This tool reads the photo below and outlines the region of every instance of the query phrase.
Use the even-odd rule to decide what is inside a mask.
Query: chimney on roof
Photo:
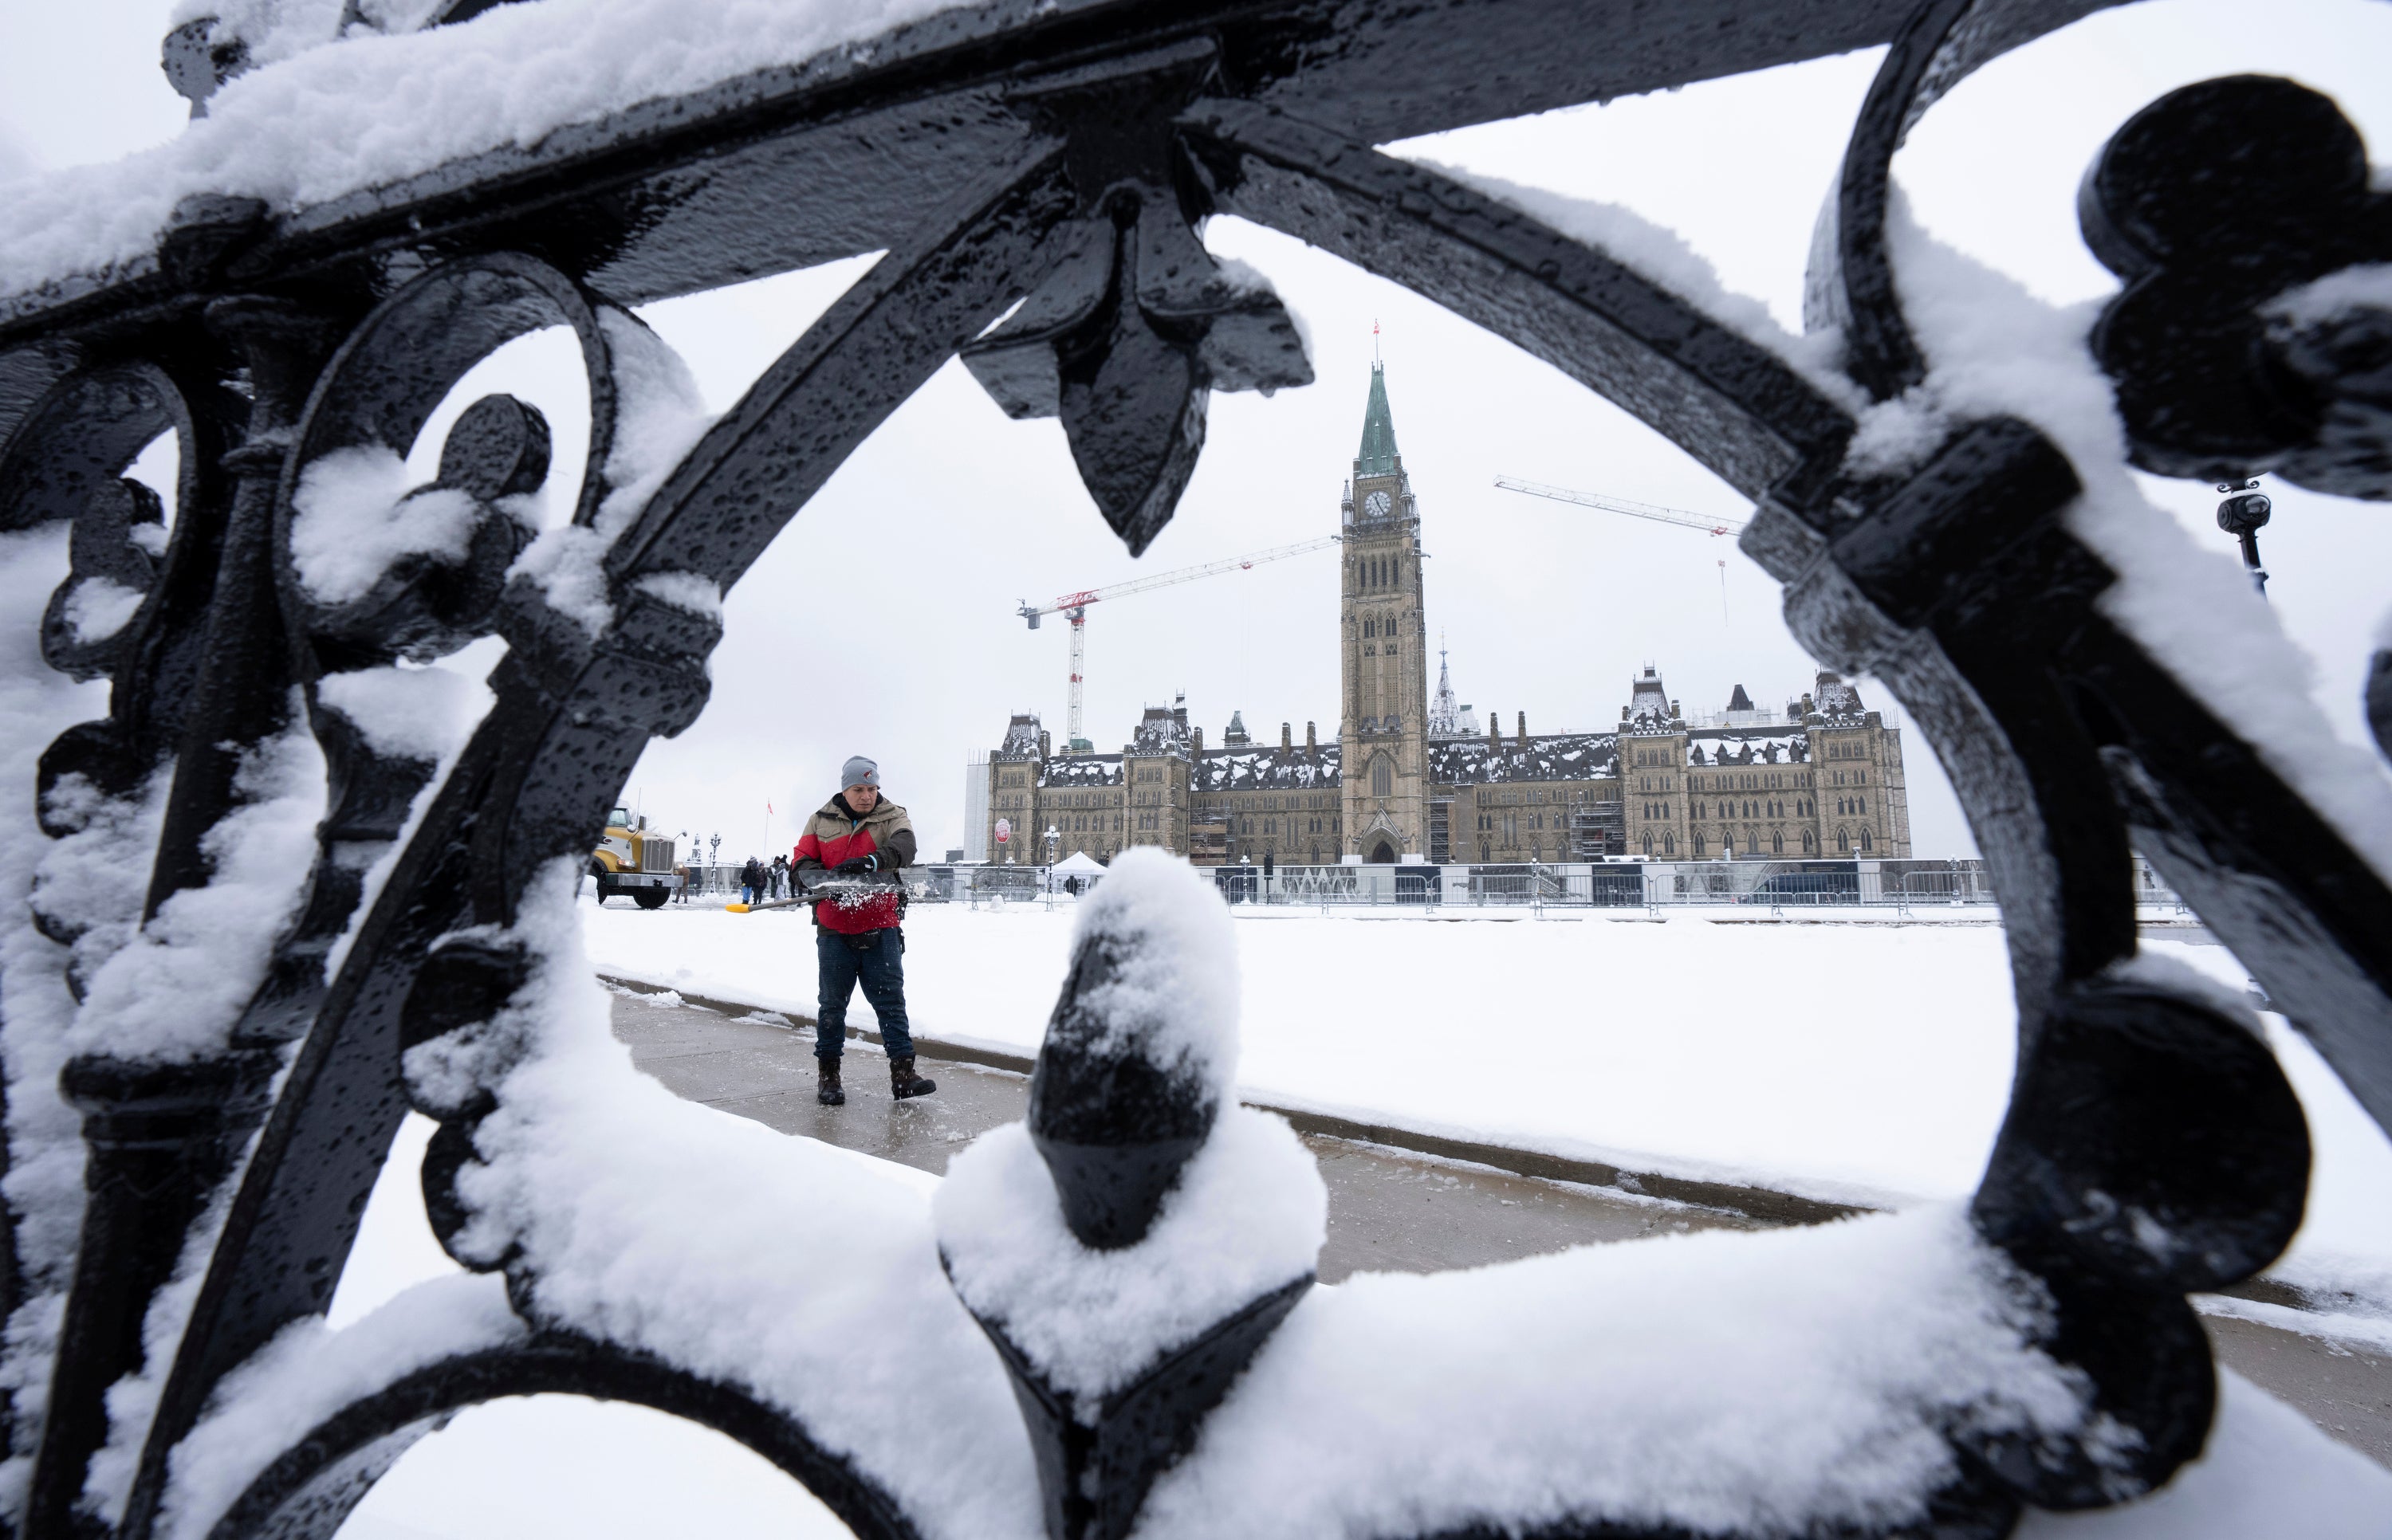
[[[1292,726],[1290,722],[1283,721],[1281,741],[1280,753],[1282,759],[1290,757],[1293,751]]]
[[[1517,715],[1517,740],[1520,745],[1524,748],[1528,737],[1525,719],[1525,710],[1520,710]]]
[[[1203,733],[1201,726],[1191,729],[1191,747],[1194,755],[1200,757],[1204,753]]]
[[[1316,724],[1308,719],[1306,726],[1306,755],[1308,758],[1319,759],[1319,755]]]
[[[1489,714],[1488,739],[1490,751],[1500,753],[1502,746],[1500,732],[1500,713],[1491,710]]]
[[[1042,760],[1051,758],[1050,733],[1042,728],[1038,735],[1039,754]]]

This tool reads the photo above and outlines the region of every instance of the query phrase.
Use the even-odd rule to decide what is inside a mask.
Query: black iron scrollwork
[[[2105,309],[2091,338],[2097,358],[2112,377],[2136,462],[2164,474],[2211,479],[2272,472],[2316,491],[2382,499],[2392,490],[2392,281],[2354,284],[2371,265],[2392,262],[2392,194],[2372,189],[2364,144],[2331,97],[2283,79],[2241,75],[2182,87],[2141,110],[2109,140],[2081,187],[2079,214],[2087,245],[2126,284]]]
[[[1196,465],[1211,390],[1271,390],[1310,383],[1313,375],[1293,322],[1259,275],[1231,273],[1205,251],[1190,223],[1206,212],[1185,162],[1174,118],[1220,68],[1214,46],[1192,43],[1153,57],[1075,71],[1028,86],[1015,97],[1070,146],[1065,163],[1079,202],[1074,219],[1060,232],[1054,270],[1004,323],[961,350],[968,368],[1013,418],[1060,416],[1085,483],[1112,527],[1139,555],[1168,521]]]
[[[1223,1116],[1221,1076],[1208,1051],[1158,1022],[1203,1013],[1170,988],[1188,936],[1153,930],[1112,895],[1085,921],[1036,1063],[1030,1094],[1028,1132],[1071,1236],[1092,1253],[1117,1253],[1144,1242]],[[1009,1325],[1006,1300],[959,1289],[1006,1365],[1031,1436],[1050,1540],[1119,1540],[1129,1534],[1156,1477],[1192,1448],[1205,1417],[1316,1279],[1308,1264],[1268,1278],[1259,1294],[1226,1301],[1215,1318],[1163,1345],[1101,1391],[1077,1388]],[[1158,875],[1151,862],[1119,881],[1151,886]],[[976,1260],[942,1251],[951,1274]]]
[[[326,1534],[431,1419],[488,1397],[552,1389],[645,1402],[727,1431],[794,1473],[862,1534],[908,1538],[922,1526],[829,1428],[547,1307],[524,1246],[473,1226],[470,1172],[515,1045],[493,1041],[469,1084],[407,1079],[401,1055],[495,1034],[542,981],[515,925],[538,874],[580,856],[645,742],[696,718],[722,622],[710,607],[876,425],[955,356],[1014,417],[1058,416],[1091,497],[1135,553],[1168,522],[1202,449],[1209,392],[1300,385],[1312,377],[1294,323],[1266,284],[1204,251],[1202,220],[1235,214],[1314,243],[1484,324],[1642,417],[1761,505],[1745,547],[1788,587],[1788,622],[1822,659],[1884,678],[1936,744],[1995,874],[2011,951],[2021,1046],[2010,1109],[1970,1214],[2048,1304],[2035,1344],[2082,1378],[2089,1417],[2062,1440],[1949,1425],[1955,1473],[1905,1534],[1999,1536],[2022,1509],[2111,1504],[2159,1485],[2202,1447],[2216,1404],[2207,1347],[2183,1298],[2266,1267],[2297,1226],[2309,1154],[2297,1102],[2238,1010],[2138,963],[2126,854],[2139,848],[2228,942],[2378,1119],[2392,1125],[2392,894],[2346,836],[2101,605],[2121,579],[2069,523],[2090,472],[2025,421],[1964,420],[1902,470],[1853,468],[1854,405],[1932,392],[1937,363],[1904,317],[1887,238],[1894,149],[1935,99],[1984,60],[2100,7],[2102,0],[1930,0],[1904,19],[1863,0],[1806,6],[1798,24],[1712,30],[1618,6],[1597,19],[1502,1],[1395,11],[1357,0],[977,7],[942,14],[835,59],[745,79],[297,214],[233,194],[187,199],[137,272],[0,307],[0,530],[72,521],[71,572],[41,622],[52,667],[116,684],[110,714],[51,744],[36,795],[54,837],[153,803],[163,810],[146,895],[109,938],[212,879],[207,836],[240,807],[242,757],[303,722],[325,753],[329,799],[303,899],[221,1050],[184,1061],[94,1051],[68,1068],[91,1172],[76,1256],[8,1253],[8,1307],[46,1298],[63,1319],[18,1533],[32,1540],[94,1532],[84,1483],[110,1428],[108,1389],[137,1370],[160,1385],[115,1535],[144,1540],[167,1502],[174,1456],[233,1371],[329,1299],[397,1120],[411,1106],[440,1121],[421,1177],[436,1234],[467,1267],[504,1275],[512,1331],[354,1399],[269,1463],[214,1533]],[[2084,185],[2086,239],[2128,283],[2094,334],[2138,463],[2177,475],[2274,472],[2328,491],[2391,495],[2391,205],[2334,104],[2291,83],[2238,78],[2172,93],[2121,130]],[[1809,311],[1841,337],[1848,384],[1729,326],[1632,263],[1452,178],[1370,147],[1488,116],[1593,99],[1888,41],[1819,239]],[[1081,949],[1042,1050],[1028,1128],[1068,1231],[1090,1255],[1134,1252],[1234,1108],[1176,1065],[1122,1048],[1093,1003],[1136,947],[1100,935]],[[994,1310],[972,1305],[1012,1380],[1055,1537],[1121,1537],[1312,1282],[1296,1265],[1098,1393],[1072,1380]],[[718,421],[691,421],[662,462],[632,466],[617,430],[667,360],[627,305],[870,249],[888,253]],[[342,576],[311,556],[342,466],[396,466],[468,367],[539,326],[570,328],[586,363],[592,446],[570,525],[536,534],[520,502],[550,475],[545,420],[511,396],[474,402],[448,432],[436,477],[344,516],[418,532]],[[493,711],[460,748],[396,741],[351,708],[358,682],[498,633]],[[196,105],[247,63],[239,41],[197,21],[169,40],[169,73]],[[146,1363],[152,1301],[189,1246],[207,1262],[168,1364]],[[183,455],[173,521],[124,469],[163,432]],[[1600,1514],[1528,1521],[1505,1509],[1467,1534],[1654,1534]],[[51,939],[98,955],[97,920],[41,888],[32,912]],[[2392,661],[2378,660],[2378,734],[2392,738]]]

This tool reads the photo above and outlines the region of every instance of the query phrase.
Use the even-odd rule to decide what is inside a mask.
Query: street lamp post
[[[2217,485],[2216,491],[2232,495],[2216,507],[2216,522],[2221,529],[2238,537],[2243,561],[2257,591],[2265,598],[2268,573],[2262,567],[2256,543],[2257,531],[2267,525],[2271,516],[2271,499],[2257,491],[2257,477]]]

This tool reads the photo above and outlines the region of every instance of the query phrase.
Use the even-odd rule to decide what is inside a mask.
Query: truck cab
[[[598,901],[602,904],[614,896],[629,896],[642,910],[660,909],[684,883],[676,867],[676,843],[672,838],[650,832],[645,818],[619,806],[610,811],[604,835],[591,860],[587,872],[596,881]]]

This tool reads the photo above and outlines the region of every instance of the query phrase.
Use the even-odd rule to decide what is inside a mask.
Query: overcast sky
[[[1175,522],[1138,563],[1127,558],[1080,487],[1058,424],[1011,422],[952,364],[855,455],[731,595],[709,710],[682,739],[650,746],[629,792],[667,830],[722,835],[726,858],[762,850],[787,847],[796,815],[825,798],[848,754],[874,755],[932,852],[961,842],[963,764],[999,739],[1008,712],[1036,709],[1063,738],[1067,632],[1057,621],[1029,632],[1015,603],[1331,533],[1359,431],[1376,322],[1399,446],[1423,509],[1429,630],[1447,645],[1461,698],[1542,732],[1615,723],[1632,676],[1649,662],[1689,709],[1718,709],[1739,682],[1762,705],[1801,693],[1814,667],[1782,626],[1776,586],[1726,540],[1494,490],[1501,472],[1731,518],[1746,502],[1651,431],[1540,363],[1415,296],[1270,231],[1223,219],[1207,243],[1264,271],[1309,326],[1318,383],[1300,392],[1215,397],[1203,460]],[[2073,199],[2089,159],[2123,119],[2175,85],[2239,71],[2288,74],[2334,95],[2377,149],[2392,142],[2392,9],[2371,0],[2158,0],[2090,19],[1986,69],[1930,111],[1896,163],[1900,180],[1930,229],[2059,304],[2097,302],[2114,286],[2077,236]],[[1878,58],[1871,52],[1456,133],[1405,148],[1522,183],[1622,204],[1676,231],[1724,278],[1796,329],[1809,234]],[[1323,552],[1095,607],[1088,627],[1087,736],[1116,749],[1145,705],[1180,693],[1214,740],[1234,707],[1258,737],[1336,725],[1335,556]],[[112,158],[175,135],[185,116],[155,64],[171,0],[0,0],[0,176]],[[2278,512],[2263,539],[2280,615],[2317,662],[2313,692],[2339,731],[2364,742],[2358,695],[2392,549],[2384,511],[2270,484]],[[724,408],[869,263],[865,258],[647,308],[644,316],[687,357],[714,408]],[[540,404],[557,431],[551,508],[569,509],[585,427],[578,369],[556,337],[534,337],[494,357],[457,390],[452,408],[503,388]],[[1923,740],[1907,734],[1915,848],[1921,856],[1972,853],[1965,825]],[[2228,561],[2207,486],[2151,481],[2152,493]],[[1863,681],[1869,703],[1894,711],[1883,688]],[[418,456],[433,463],[444,412]]]

